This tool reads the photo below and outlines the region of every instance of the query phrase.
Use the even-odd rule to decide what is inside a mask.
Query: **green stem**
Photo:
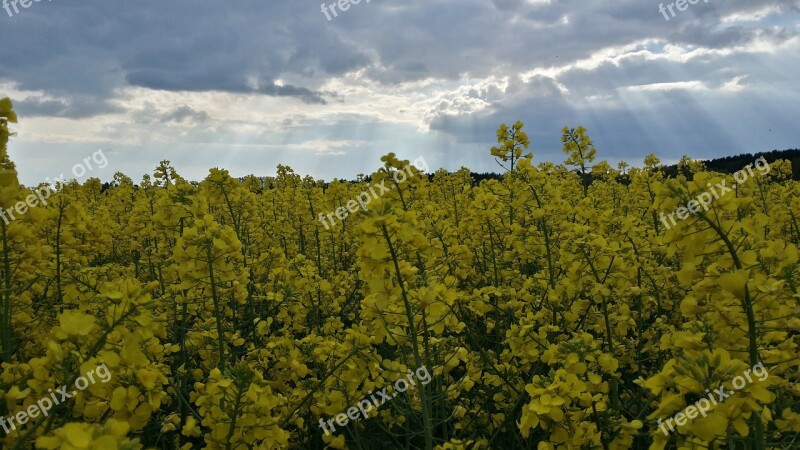
[[[218,344],[218,350],[220,354],[218,366],[221,371],[224,371],[226,363],[224,335],[222,324],[223,318],[216,286],[213,265],[213,259],[211,249],[211,244],[207,248],[207,258],[212,295],[216,324]]]
[[[744,285],[744,295],[742,299],[742,307],[747,318],[748,328],[748,342],[749,358],[751,366],[759,365],[760,359],[758,350],[757,331],[757,326],[752,301],[747,283]],[[736,248],[718,224],[711,220],[706,214],[699,212],[698,214],[718,235],[725,245],[732,259],[737,270],[741,270],[743,266],[736,252]],[[765,444],[764,429],[760,414],[754,412],[751,421],[754,432],[753,441],[754,443],[753,448],[757,450],[765,450]]]
[[[3,258],[3,268],[4,288],[0,300],[0,362],[7,363],[11,361],[11,353],[12,331],[11,315],[12,311],[11,302],[11,279],[10,266],[9,247],[7,233],[7,226],[3,220],[0,224],[2,228]]]
[[[384,237],[387,243],[392,259],[398,282],[400,287],[409,325],[409,334],[411,335],[412,347],[417,368],[423,367],[423,362],[421,357],[417,340],[418,336],[413,317],[413,310],[406,291],[404,282],[399,264],[398,255],[392,243],[387,229],[385,223],[381,223],[381,228]],[[430,409],[430,403],[425,387],[420,386],[419,392],[422,399],[423,418],[426,446],[427,450],[433,450],[433,428],[431,424]]]

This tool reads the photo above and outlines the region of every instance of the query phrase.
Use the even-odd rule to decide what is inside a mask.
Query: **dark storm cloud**
[[[165,122],[173,122],[180,123],[191,122],[193,121],[202,123],[207,122],[210,118],[209,114],[203,111],[197,111],[190,107],[191,106],[184,105],[169,112],[161,117],[161,120]]]
[[[92,96],[71,97],[64,99],[48,99],[40,97],[30,96],[15,102],[15,108],[21,116],[28,117],[41,117],[39,116],[62,117],[76,119],[86,118],[98,115],[111,113],[122,112],[121,108],[112,105],[103,99]]]
[[[763,30],[738,28],[714,29],[721,10],[746,12],[771,3],[789,11],[797,2],[782,1],[754,4],[748,1],[699,3],[669,22],[664,21],[655,3],[627,0],[613,2],[496,0],[490,3],[477,0],[454,1],[446,0],[414,1],[384,0],[356,5],[331,22],[325,20],[316,1],[273,2],[245,0],[232,3],[204,0],[113,2],[90,0],[78,4],[62,2],[37,3],[12,18],[3,17],[2,29],[20,38],[15,44],[0,47],[0,79],[15,82],[23,89],[39,90],[58,95],[77,93],[105,98],[123,84],[173,91],[217,91],[295,97],[307,103],[324,104],[326,94],[318,91],[327,78],[360,69],[377,82],[396,83],[432,77],[457,80],[461,75],[485,76],[500,70],[519,71],[558,57],[561,62],[582,58],[605,46],[622,45],[641,38],[657,38],[718,48],[745,43],[767,32],[784,41],[796,35],[796,30]],[[280,78],[289,80],[280,85],[275,82]]]
[[[366,58],[350,45],[337,45],[339,38],[324,28],[313,6],[302,7],[296,2],[239,1],[234,4],[207,1],[135,2],[106,2],[91,0],[77,5],[73,3],[38,3],[9,19],[0,9],[0,26],[5,33],[21,37],[14,44],[0,47],[0,80],[13,82],[19,89],[38,90],[57,96],[79,93],[103,99],[112,95],[115,88],[128,85],[173,91],[219,91],[237,93],[258,93],[271,96],[295,97],[306,103],[325,104],[325,95],[312,87],[324,78],[309,78],[316,74],[336,74],[355,69],[366,62]],[[279,77],[296,77],[298,82],[276,84]],[[308,36],[326,44],[320,46],[311,41],[305,42]]]

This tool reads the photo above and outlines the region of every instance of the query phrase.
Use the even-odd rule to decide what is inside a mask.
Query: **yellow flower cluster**
[[[623,175],[601,162],[596,177],[589,171],[596,152],[584,128],[564,129],[565,151],[577,171],[547,162],[534,167],[522,123],[500,128],[493,154],[507,170],[501,179],[475,183],[467,170],[413,176],[397,184],[391,174],[410,165],[390,153],[368,182],[391,185],[393,189],[327,230],[317,219],[365,190],[367,181],[323,183],[279,165],[276,177],[238,179],[216,168],[202,182],[188,182],[166,161],[137,184],[119,172],[107,189],[96,179],[61,186],[49,202],[10,224],[0,223],[0,416],[9,416],[103,363],[113,375],[108,383],[97,383],[0,439],[0,449],[168,449],[389,448],[461,449],[790,448],[800,442],[800,275],[797,247],[800,242],[800,184],[780,169],[753,179],[667,231],[658,217],[726,177],[695,166],[690,175],[667,179],[653,155]],[[770,378],[747,386],[698,419],[665,436],[656,425],[760,361]],[[432,382],[413,386],[363,419],[325,435],[318,420],[341,412],[420,366],[431,369]],[[0,207],[9,207],[33,189],[20,186],[6,150],[10,103],[0,102]]]

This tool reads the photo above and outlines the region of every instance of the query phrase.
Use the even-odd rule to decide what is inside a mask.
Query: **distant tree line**
[[[703,162],[708,170],[727,174],[731,174],[743,169],[746,166],[752,163],[758,158],[763,156],[767,162],[771,164],[777,160],[787,160],[791,162],[792,168],[792,178],[795,180],[800,180],[800,149],[791,149],[787,150],[775,150],[768,152],[763,152],[752,154],[743,154],[704,161]],[[665,166],[662,170],[671,177],[677,176],[678,172],[678,165]]]
[[[728,174],[732,174],[740,170],[760,157],[763,156],[769,164],[777,160],[787,160],[791,162],[792,168],[792,178],[800,181],[800,149],[789,149],[787,150],[776,150],[752,154],[748,153],[702,161],[708,170]],[[479,184],[483,181],[492,179],[499,180],[503,178],[501,174],[489,172],[470,172],[474,184]],[[659,168],[669,177],[675,177],[679,174],[678,164],[663,166]],[[626,183],[628,176],[622,175],[617,178],[621,183]],[[364,176],[360,180],[370,182],[370,176]],[[103,190],[110,188],[111,183],[104,183]],[[593,180],[590,172],[587,176],[589,183]],[[257,177],[264,182],[271,177]],[[322,182],[326,188],[329,182]],[[357,179],[348,182],[356,183]],[[427,174],[432,178],[434,174]],[[239,179],[243,181],[245,177]]]
[[[800,180],[800,149],[790,149],[786,150],[775,150],[767,152],[761,152],[753,154],[748,153],[702,161],[707,170],[717,172],[728,174],[733,174],[763,156],[767,162],[771,164],[777,160],[787,160],[791,162],[792,168],[792,178],[795,180]],[[482,180],[501,179],[502,175],[495,173],[480,173],[472,172],[471,175],[475,183],[479,184]],[[666,165],[659,168],[669,177],[676,177],[679,173],[678,164]],[[618,181],[625,183],[628,176],[622,175],[618,177]],[[590,172],[587,177],[591,183],[593,177]]]

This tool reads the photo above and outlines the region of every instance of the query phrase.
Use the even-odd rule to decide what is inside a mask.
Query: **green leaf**
[[[1,99],[0,100],[0,113],[11,112],[12,112],[13,108],[12,102],[11,102],[10,98],[6,97]]]

